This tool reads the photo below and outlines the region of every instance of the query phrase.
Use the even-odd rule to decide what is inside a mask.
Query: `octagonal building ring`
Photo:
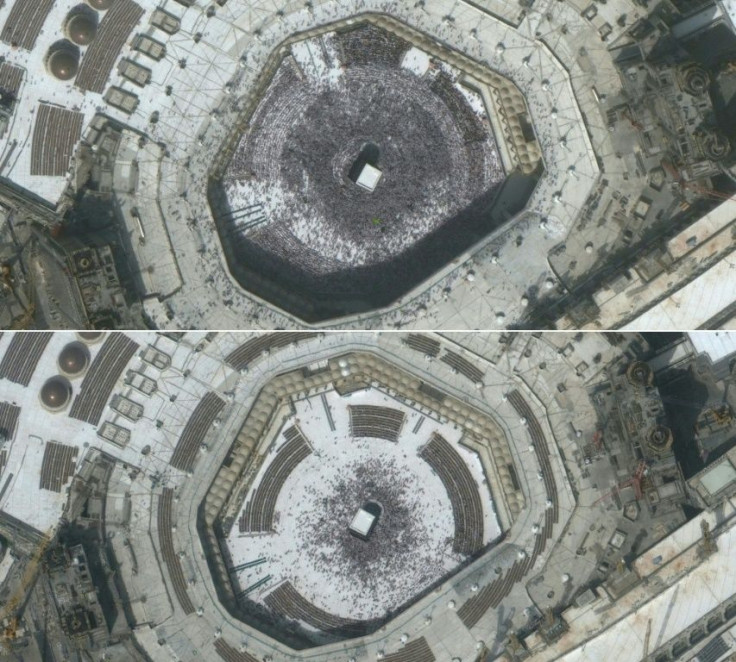
[[[493,548],[526,504],[516,481],[508,440],[499,422],[372,353],[355,352],[334,357],[315,370],[296,369],[273,378],[258,394],[199,508],[198,527],[218,597],[230,614],[288,646],[303,649],[370,634]],[[355,514],[365,507],[378,516],[368,535],[354,535]]]
[[[208,196],[230,271],[243,288],[309,323],[385,308],[481,242],[524,208],[543,171],[541,152],[523,95],[508,78],[390,17],[365,14],[289,38],[276,49],[264,65],[257,85],[239,103],[243,108],[210,172]]]

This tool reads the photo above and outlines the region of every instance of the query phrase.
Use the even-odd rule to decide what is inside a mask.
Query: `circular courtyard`
[[[365,22],[292,43],[265,87],[223,174],[210,188],[210,199],[231,270],[244,287],[309,321],[388,306],[505,221],[494,209],[507,178],[488,111],[489,100],[462,71],[388,31]]]
[[[235,590],[245,611],[257,616],[265,607],[273,618],[296,621],[314,636],[355,634],[370,631],[425,593],[499,537],[501,531],[479,457],[459,443],[463,430],[439,421],[374,388],[342,396],[334,390],[296,401],[293,414],[285,420],[247,494],[225,542]]]

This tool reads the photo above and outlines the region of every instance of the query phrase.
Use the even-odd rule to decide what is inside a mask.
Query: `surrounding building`
[[[708,413],[733,406],[731,383],[736,346],[729,334],[708,342],[701,334],[341,333],[59,333],[5,334],[0,339],[0,618],[4,653],[30,660],[134,659],[311,660],[598,660],[607,655],[656,661],[727,658],[735,649],[736,588],[730,568],[736,519],[736,434],[727,435],[705,455],[701,451]]]
[[[732,254],[734,174],[735,9],[730,2],[542,0],[311,2],[276,6],[267,0],[190,1],[112,0],[9,2],[0,7],[0,39],[6,47],[0,69],[0,326],[18,328],[462,328],[727,328],[734,317]]]

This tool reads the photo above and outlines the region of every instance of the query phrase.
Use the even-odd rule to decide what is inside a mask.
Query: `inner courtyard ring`
[[[242,425],[200,504],[197,527],[220,603],[234,618],[297,650],[325,645],[374,633],[418,601],[430,600],[432,591],[446,586],[449,578],[468,571],[493,548],[525,507],[525,499],[511,452],[506,424],[493,415],[464,403],[383,357],[357,350],[271,377],[251,404]],[[438,493],[450,496],[451,517],[445,508],[445,547],[434,575],[421,578],[423,585],[408,580],[387,599],[345,609],[345,604],[320,602],[334,597],[310,588],[309,577],[314,565],[304,573],[278,561],[275,553],[280,526],[289,519],[298,524],[293,512],[282,520],[290,505],[283,500],[291,475],[310,475],[298,465],[315,454],[308,438],[320,439],[319,431],[302,432],[304,415],[296,426],[298,402],[313,400],[324,409],[323,394],[329,406],[321,415],[321,425],[334,426],[337,434],[331,441],[348,455],[352,444],[365,444],[366,452],[378,444],[394,444],[403,464],[412,458],[419,467],[407,478],[417,486],[417,471],[435,472],[441,483]],[[329,582],[336,592],[351,582],[359,592],[361,580],[351,573],[349,546],[341,548],[340,540],[332,540],[332,560],[338,560],[340,582]],[[328,536],[350,535],[348,527],[356,509],[375,494],[366,491],[357,495],[339,515],[328,519]],[[255,552],[257,538],[264,540],[260,552]],[[293,542],[287,545],[285,560],[293,550]],[[363,398],[378,399],[376,404],[361,402]],[[316,564],[325,547],[316,550]],[[363,587],[370,587],[371,577],[366,577]],[[399,440],[406,436],[406,452]],[[364,547],[365,541],[352,539]]]
[[[269,575],[274,582],[284,581],[320,609],[345,619],[364,621],[384,619],[478,553],[501,535],[482,464],[476,454],[460,444],[462,430],[425,414],[374,388],[343,395],[331,390],[295,401],[295,413],[286,420],[250,489],[244,508],[226,541],[232,567],[246,566],[237,576],[237,590],[244,591]],[[275,505],[271,526],[264,531],[251,508],[262,490],[269,490],[274,467],[288,455],[297,435],[305,453],[273,496]],[[381,516],[370,536],[363,540],[351,534],[348,525],[355,512],[371,499],[380,504]],[[401,423],[394,439],[380,438],[381,430],[357,428],[354,420],[381,421],[380,414],[396,417]],[[427,454],[434,448],[456,462],[466,481],[462,488],[454,485],[450,476]],[[456,509],[469,507],[457,501],[478,503],[479,507],[473,518],[457,517]],[[270,606],[273,598],[256,590],[247,594],[250,600]],[[471,540],[464,528],[469,525],[476,529]],[[260,558],[268,559],[268,564],[247,565]]]
[[[438,47],[425,36],[387,17],[362,16],[359,21],[340,21],[289,39],[274,51],[255,90],[242,104],[241,116],[211,170],[208,198],[230,270],[241,286],[310,322],[386,307],[508,221],[525,206],[542,173],[541,151],[522,94],[511,81],[457,52]],[[344,181],[340,153],[352,139],[358,145],[378,141],[386,169],[377,173],[378,185],[367,192]],[[301,93],[313,100],[304,104]]]

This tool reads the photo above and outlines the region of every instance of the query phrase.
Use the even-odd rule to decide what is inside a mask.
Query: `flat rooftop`
[[[364,537],[369,534],[376,519],[376,516],[361,508],[360,508],[355,515],[350,523],[349,528],[352,531]]]

